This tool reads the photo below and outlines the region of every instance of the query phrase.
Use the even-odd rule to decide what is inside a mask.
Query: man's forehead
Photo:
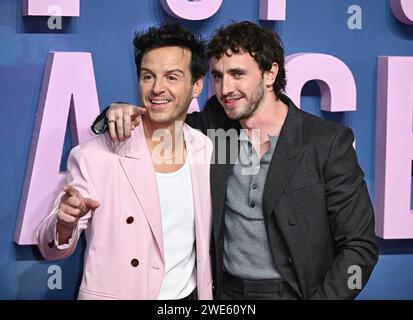
[[[190,64],[191,54],[190,50],[186,48],[182,47],[174,46],[165,46],[161,47],[153,48],[145,52],[142,58],[141,68],[160,69],[160,68],[165,69],[171,68],[188,69]]]
[[[188,48],[184,47],[176,46],[164,46],[160,47],[156,47],[148,49],[143,53],[142,59],[151,55],[152,54],[161,53],[165,55],[165,57],[173,57],[177,56],[177,57],[181,58],[185,56],[191,56],[191,52]]]
[[[228,49],[226,53],[221,55],[220,57],[211,57],[210,61],[212,66],[223,63],[228,64],[234,63],[239,64],[243,62],[247,62],[248,60],[252,60],[248,62],[255,62],[255,59],[249,54],[250,53],[245,51],[233,52],[232,50]]]

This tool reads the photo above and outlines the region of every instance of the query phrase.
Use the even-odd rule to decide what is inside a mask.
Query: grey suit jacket
[[[295,290],[300,299],[354,299],[368,280],[378,257],[378,251],[374,230],[374,213],[362,171],[358,163],[355,151],[352,145],[354,138],[351,129],[317,117],[298,109],[287,96],[281,98],[288,106],[288,115],[282,128],[266,179],[263,197],[263,211],[267,234],[274,262],[283,277]],[[215,152],[215,162],[211,168],[211,186],[213,209],[213,242],[211,247],[213,258],[214,294],[217,299],[221,298],[224,221],[227,180],[235,163],[234,154],[229,153],[231,142],[224,135],[214,140],[216,148],[218,143],[227,143],[225,164],[218,163],[219,152]],[[228,119],[216,97],[212,97],[202,112],[188,115],[187,123],[207,134],[207,129],[240,129],[239,122]],[[361,289],[357,280],[361,275]]]

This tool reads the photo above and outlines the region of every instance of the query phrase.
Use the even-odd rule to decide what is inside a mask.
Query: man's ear
[[[193,84],[192,95],[193,98],[197,98],[201,93],[203,88],[204,77],[201,77]]]
[[[264,80],[264,84],[265,84],[267,88],[272,88],[273,85],[276,80],[276,76],[277,78],[279,68],[277,63],[273,62],[270,70],[264,71],[264,75],[263,76]]]

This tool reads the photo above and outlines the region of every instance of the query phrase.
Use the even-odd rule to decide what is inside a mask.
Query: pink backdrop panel
[[[90,129],[91,124],[99,112],[99,106],[91,54],[83,52],[49,52],[38,109],[23,192],[21,200],[18,220],[15,235],[15,241],[19,244],[35,244],[35,233],[39,224],[49,212],[54,198],[62,185],[64,174],[59,172],[67,122],[69,116],[73,145],[86,141],[94,136]]]

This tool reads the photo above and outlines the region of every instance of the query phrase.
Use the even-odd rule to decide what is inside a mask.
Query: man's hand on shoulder
[[[108,120],[108,125],[110,136],[113,141],[123,141],[131,137],[131,131],[135,129],[139,125],[140,121],[139,115],[144,114],[148,111],[144,108],[140,107],[131,104],[117,103],[112,103],[106,113],[106,116]]]

